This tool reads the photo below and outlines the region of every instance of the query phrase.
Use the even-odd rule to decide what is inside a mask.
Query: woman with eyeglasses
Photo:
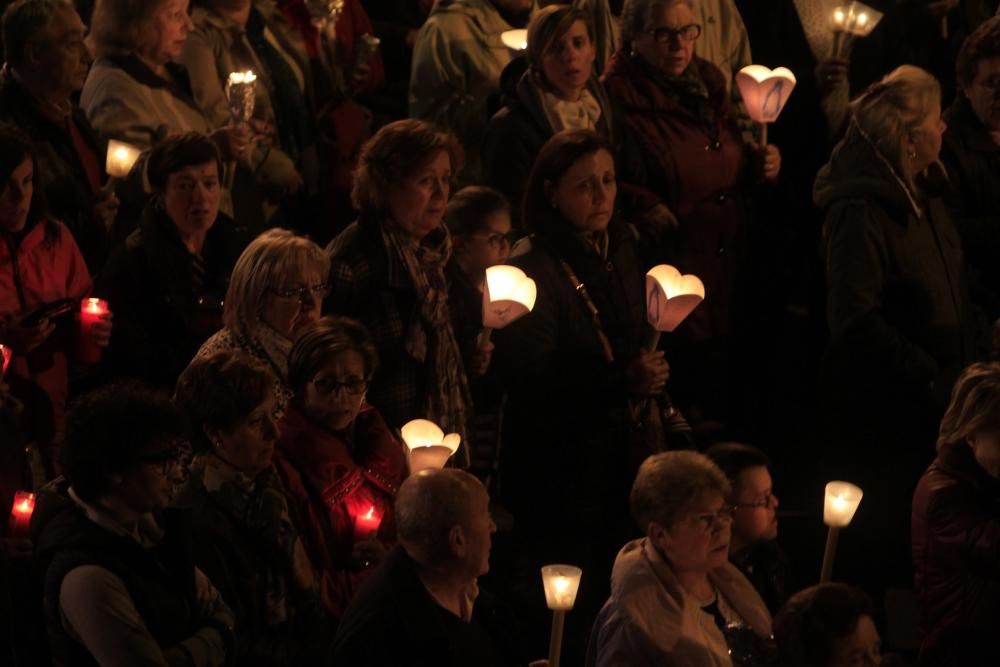
[[[769,664],[771,616],[754,587],[728,560],[733,508],[725,503],[731,487],[723,472],[705,456],[688,450],[655,454],[644,461],[633,484],[629,501],[632,515],[645,537],[627,543],[617,555],[612,576],[612,594],[595,621],[587,658],[587,666],[638,665],[669,665],[673,667],[695,667]]]
[[[363,325],[349,318],[326,316],[305,329],[291,350],[288,363],[289,381],[295,395],[280,426],[281,434],[277,448],[277,466],[299,515],[303,517],[305,537],[318,567],[333,574],[330,583],[323,588],[324,604],[338,617],[369,570],[380,562],[396,540],[393,501],[404,476],[406,465],[402,445],[393,435],[377,409],[366,402],[366,394],[380,358],[370,335]],[[382,517],[377,529],[363,532],[358,527],[359,517]]]
[[[205,135],[190,133],[169,138],[150,153],[147,174],[155,195],[142,212],[137,228],[112,254],[98,280],[95,295],[105,298],[119,315],[119,325],[114,331],[106,360],[113,375],[137,378],[159,387],[170,388],[202,344],[221,327],[224,296],[234,264],[249,240],[243,230],[219,210],[223,187],[220,181],[221,158],[215,143]]]
[[[168,507],[181,476],[179,459],[186,434],[184,419],[167,395],[135,382],[107,385],[82,397],[69,412],[61,462],[65,475],[40,493],[32,518],[35,562],[43,576],[46,623],[53,665],[115,667],[180,664],[215,667],[234,661],[233,613],[193,559],[190,520],[183,511]]]
[[[274,416],[277,420],[284,414],[292,392],[288,384],[288,355],[295,341],[304,328],[319,319],[322,302],[328,291],[329,260],[320,248],[310,240],[283,229],[272,229],[262,234],[249,244],[237,260],[230,279],[223,308],[223,328],[206,341],[198,352],[197,357],[208,356],[220,350],[239,350],[268,365],[274,374]]]
[[[679,223],[665,242],[662,258],[685,274],[695,274],[705,285],[706,301],[669,337],[679,383],[671,391],[690,417],[701,415],[707,420],[726,423],[733,414],[731,381],[734,317],[738,311],[737,290],[747,250],[748,216],[744,192],[760,181],[776,182],[781,163],[778,149],[744,144],[727,92],[726,77],[714,65],[694,54],[700,32],[694,0],[626,0],[621,21],[623,48],[616,53],[603,76],[608,92],[624,106],[628,121],[652,157],[647,167],[647,186],[662,196]]]
[[[356,319],[366,326],[373,338],[382,364],[369,389],[368,399],[395,429],[416,418],[430,419],[446,431],[462,434],[463,444],[457,455],[458,462],[468,466],[466,427],[472,404],[466,371],[450,318],[445,268],[453,252],[453,241],[443,220],[453,178],[462,165],[462,150],[454,136],[423,121],[411,119],[393,122],[380,129],[363,147],[351,194],[360,217],[326,247],[331,259],[329,311]]]
[[[314,570],[300,528],[281,479],[272,464],[279,431],[273,416],[273,372],[265,365],[238,351],[224,351],[192,361],[177,381],[173,401],[187,418],[194,459],[189,476],[176,492],[172,505],[191,511],[195,539],[194,554],[196,563],[211,579],[236,616],[237,650],[236,664],[286,666],[321,663],[329,645],[333,623],[322,611],[319,592],[324,579]]]

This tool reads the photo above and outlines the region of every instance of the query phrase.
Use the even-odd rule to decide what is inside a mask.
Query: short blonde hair
[[[692,451],[671,451],[652,455],[645,460],[640,467],[632,487],[630,497],[630,508],[633,518],[645,534],[651,522],[655,522],[668,530],[693,508],[694,503],[706,493],[716,493],[724,499],[728,498],[731,492],[730,483],[721,469],[705,455]]]
[[[262,302],[268,289],[277,287],[291,277],[297,277],[311,271],[317,273],[326,281],[330,271],[330,260],[322,249],[311,240],[284,229],[272,229],[263,233],[251,242],[239,257],[233,269],[225,299],[223,321],[228,329],[245,336],[259,319]]]
[[[903,65],[892,71],[851,103],[854,121],[865,136],[911,190],[914,186],[914,174],[906,157],[905,143],[907,139],[929,116],[935,103],[940,104],[941,93],[940,84],[931,74],[915,66]]]
[[[135,52],[142,42],[144,30],[151,18],[168,0],[97,0],[90,22],[90,36],[97,56],[117,55]]]
[[[1000,362],[983,362],[973,364],[966,368],[953,387],[949,404],[940,424],[937,446],[938,453],[947,447],[963,444],[971,437],[983,431],[1000,427]]]

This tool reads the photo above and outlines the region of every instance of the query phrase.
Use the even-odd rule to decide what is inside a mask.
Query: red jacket
[[[937,667],[973,667],[1000,664],[1000,648],[993,634],[1000,615],[1000,481],[989,476],[976,462],[969,447],[959,445],[945,448],[921,478],[914,495],[912,517],[912,553],[923,635],[920,664]]]
[[[737,271],[745,245],[745,223],[741,192],[745,170],[744,148],[736,119],[732,112],[722,73],[706,60],[694,58],[708,92],[708,105],[714,109],[716,121],[710,128],[678,101],[678,97],[665,87],[666,76],[658,77],[640,56],[622,50],[616,53],[605,72],[604,81],[610,95],[624,107],[627,120],[647,149],[647,158],[653,162],[646,168],[648,189],[660,195],[678,218],[679,228],[671,240],[666,259],[683,273],[695,274],[704,282],[706,297],[703,305],[694,311],[678,331],[697,340],[730,334],[731,306]]]
[[[351,554],[355,540],[355,518],[373,508],[383,516],[376,537],[389,549],[397,542],[392,502],[405,473],[405,459],[402,446],[389,430],[381,416],[374,408],[364,407],[355,421],[353,443],[308,419],[291,403],[281,425],[281,437],[276,451],[275,464],[303,523],[303,535],[316,565],[328,574],[323,587],[324,601],[330,613],[339,617],[367,571],[351,569]]]
[[[4,321],[15,320],[44,304],[68,298],[81,299],[89,293],[92,285],[91,278],[79,249],[68,228],[58,222],[42,220],[32,224],[18,244],[12,235],[0,235],[0,337]],[[14,395],[25,403],[24,427],[30,439],[47,448],[63,430],[68,389],[68,359],[74,352],[76,326],[70,318],[63,321],[45,343],[28,355],[18,355],[13,357],[5,379]]]

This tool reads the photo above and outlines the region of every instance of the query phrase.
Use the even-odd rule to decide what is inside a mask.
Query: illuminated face
[[[225,461],[248,476],[253,477],[271,465],[275,445],[279,432],[273,417],[274,397],[269,387],[266,398],[230,432],[218,434],[219,453]]]
[[[362,356],[354,350],[345,350],[328,359],[316,372],[312,379],[306,384],[303,394],[303,409],[311,419],[335,431],[341,431],[349,427],[354,421],[359,413],[363,403],[368,383],[367,371]]]
[[[474,234],[453,237],[455,252],[463,267],[473,277],[480,278],[487,268],[505,262],[510,252],[510,238],[512,227],[509,211],[497,211],[487,216]]]
[[[542,68],[545,79],[558,95],[566,99],[577,100],[592,73],[592,66],[596,56],[596,51],[583,21],[576,21],[563,36],[553,42],[543,58]]]
[[[221,197],[221,190],[217,163],[213,161],[208,163],[183,168],[169,175],[167,179],[163,199],[166,212],[171,221],[176,225],[182,236],[208,232],[214,224],[218,214]]]
[[[263,321],[284,337],[294,341],[305,327],[319,319],[321,313],[322,301],[328,292],[325,282],[326,278],[313,271],[305,271],[299,276],[288,276],[277,285],[270,287],[264,294],[260,317]]]
[[[451,158],[447,151],[441,150],[433,158],[390,188],[388,206],[393,219],[411,238],[419,243],[428,233],[441,226],[444,213],[448,202],[452,172]]]
[[[149,61],[161,65],[179,58],[189,33],[195,28],[188,13],[189,0],[166,0],[149,18],[146,23],[142,41],[137,50]]]
[[[728,563],[732,510],[725,502],[722,496],[716,493],[706,493],[694,503],[694,507],[672,526],[664,531],[654,542],[676,571],[706,573]]]
[[[55,11],[34,54],[37,61],[33,68],[44,78],[44,85],[49,89],[68,99],[73,93],[82,89],[92,60],[90,51],[85,41],[86,27],[73,7],[66,4]]]
[[[914,173],[919,173],[938,160],[941,147],[943,134],[947,127],[941,118],[940,103],[934,103],[928,115],[921,124],[911,132],[911,149],[913,156],[911,164]]]
[[[598,232],[606,229],[613,214],[617,190],[617,186],[614,161],[612,156],[608,151],[601,149],[595,153],[581,157],[564,173],[558,184],[549,186],[549,196],[553,204],[573,227],[582,232]]]
[[[735,508],[734,519],[732,528],[734,547],[745,546],[776,539],[778,530],[776,511],[778,499],[772,492],[772,482],[770,474],[766,466],[755,466],[742,471],[734,485],[738,492],[732,503]]]
[[[701,28],[697,27],[696,18],[691,8],[681,1],[670,5],[655,5],[645,31],[634,40],[633,46],[646,62],[671,76],[681,76],[691,62],[694,55],[695,44]]]

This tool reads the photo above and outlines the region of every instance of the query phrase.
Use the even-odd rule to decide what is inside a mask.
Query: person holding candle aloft
[[[193,133],[171,137],[152,151],[147,162],[148,179],[155,196],[146,206],[138,225],[122,246],[115,250],[98,280],[95,293],[108,300],[120,317],[108,353],[108,364],[112,375],[132,377],[165,388],[172,387],[178,376],[205,341],[221,328],[224,297],[234,264],[248,241],[244,230],[238,229],[233,221],[219,211],[222,192],[220,155],[216,146],[207,136]]]
[[[306,519],[305,538],[319,566],[334,574],[329,586],[324,587],[325,604],[338,617],[370,570],[384,559],[386,551],[395,543],[394,497],[406,471],[402,444],[390,432],[378,410],[365,402],[366,391],[378,365],[378,355],[369,333],[360,323],[343,317],[326,316],[303,330],[288,356],[288,381],[295,394],[280,425],[281,435],[277,445],[278,468],[299,514]]]
[[[80,300],[91,290],[91,278],[79,249],[68,229],[47,215],[40,197],[34,197],[35,168],[27,137],[12,130],[0,128],[0,245],[0,342],[15,351],[6,377],[12,393],[24,403],[25,409],[21,417],[23,427],[30,440],[40,445],[49,473],[57,470],[57,462],[51,449],[62,433],[69,391],[68,374],[79,329],[70,317],[59,326],[44,315],[44,308],[62,300],[72,300],[71,311],[80,312]],[[86,329],[98,347],[107,347],[112,328],[110,311],[99,324]],[[88,335],[81,328],[80,335]]]
[[[85,40],[86,28],[71,3],[54,0],[22,0],[10,4],[4,15],[4,37],[7,66],[0,76],[0,118],[7,118],[21,128],[31,139],[40,174],[39,190],[45,195],[54,217],[70,227],[92,274],[97,275],[111,247],[111,231],[115,222],[119,202],[108,182],[104,167],[105,149],[83,111],[72,101],[83,86],[92,58]]]
[[[235,614],[237,665],[286,666],[321,663],[331,640],[332,621],[321,610],[319,590],[326,580],[314,570],[286,491],[272,463],[279,431],[273,416],[272,371],[238,351],[222,351],[213,356],[195,359],[178,380],[173,400],[187,418],[195,457],[189,478],[176,491],[171,505],[192,511],[196,565],[210,578]]]
[[[293,393],[288,383],[288,356],[293,344],[304,328],[319,319],[322,300],[329,290],[326,282],[329,271],[329,262],[323,251],[310,240],[283,229],[272,229],[262,234],[251,242],[236,261],[225,297],[223,309],[223,328],[206,341],[198,351],[197,356],[208,356],[220,350],[240,350],[265,363],[274,371],[274,415],[276,419],[282,416]]]
[[[937,457],[921,477],[912,499],[912,554],[917,595],[920,605],[920,625],[923,635],[919,664],[923,666],[952,665],[989,666],[1000,663],[1000,650],[995,639],[995,621],[1000,615],[1000,587],[994,572],[1000,556],[1000,386],[1000,364],[994,362],[969,365],[955,383],[950,402],[942,420],[937,440]]]
[[[771,634],[771,614],[750,582],[728,560],[732,508],[725,502],[731,486],[722,471],[705,456],[694,452],[681,451],[656,454],[643,461],[628,498],[632,515],[646,537],[625,543],[615,561],[612,577],[612,594],[595,621],[587,658],[588,667],[663,665],[673,667],[729,667],[735,664],[765,664],[773,649],[767,644]]]
[[[622,15],[622,47],[614,56],[603,76],[608,93],[625,107],[627,121],[647,148],[646,187],[660,194],[679,222],[665,242],[664,259],[683,273],[697,275],[705,285],[706,302],[685,321],[670,341],[679,381],[671,394],[693,419],[726,424],[735,416],[733,379],[739,377],[734,362],[736,319],[741,312],[737,291],[744,270],[747,251],[748,217],[746,192],[760,180],[775,184],[781,167],[781,155],[775,146],[745,145],[727,91],[728,75],[694,53],[702,30],[694,0],[626,0]]]

